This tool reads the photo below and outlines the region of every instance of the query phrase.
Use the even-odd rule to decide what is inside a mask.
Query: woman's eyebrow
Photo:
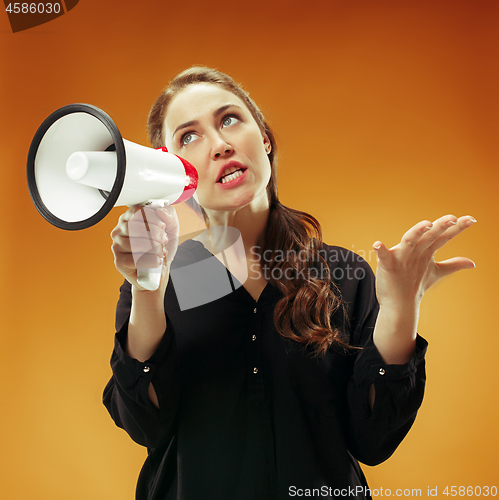
[[[196,120],[193,120],[186,122],[177,127],[172,135],[172,139],[174,137],[178,130],[179,131],[181,129],[193,126],[193,125],[197,125],[199,122]]]
[[[231,107],[234,107],[241,108],[240,106],[233,104],[228,104],[221,106],[221,107],[214,111],[213,116],[216,117],[220,115],[222,113],[227,109]]]
[[[177,127],[172,135],[172,139],[174,137],[177,132],[181,129],[193,126],[199,124],[198,120],[192,120],[182,124]],[[233,104],[227,104],[218,108],[213,112],[213,116],[216,117],[218,116],[226,110],[231,107],[241,108],[240,106]]]

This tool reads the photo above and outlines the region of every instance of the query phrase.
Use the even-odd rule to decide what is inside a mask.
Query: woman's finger
[[[392,255],[390,251],[384,244],[384,243],[378,240],[372,245],[375,251],[378,259],[378,265],[386,269],[390,267],[392,263]]]
[[[163,257],[156,254],[146,253],[141,255],[128,253],[124,253],[116,256],[116,264],[118,268],[123,269],[127,269],[129,273],[134,272],[138,269],[153,269],[159,267],[164,261]]]
[[[164,221],[157,214],[155,209],[144,207],[137,207],[137,209],[129,220],[129,223],[134,222],[140,222],[144,224],[147,230],[149,230],[156,226],[164,229],[166,225]]]
[[[175,208],[172,206],[168,206],[156,210],[156,216],[165,224],[164,229],[169,235],[170,239],[174,239],[171,237],[178,238],[179,236],[179,222],[177,214]]]
[[[413,251],[426,233],[432,229],[433,225],[430,221],[424,220],[415,225],[404,234],[400,243],[398,246],[400,250],[399,251],[400,257],[403,258],[408,257],[409,254],[413,252]]]
[[[135,255],[139,258],[143,254],[152,254],[162,256],[165,245],[161,243],[151,242],[151,240],[143,238],[130,238],[130,245],[131,253]]]
[[[448,231],[448,230],[456,225],[458,219],[453,215],[446,215],[434,221],[430,230],[429,230],[421,237],[415,250],[416,255],[419,255],[426,251],[434,242],[438,238]]]
[[[133,255],[136,269],[154,269],[160,266],[164,262],[163,255],[161,257],[157,255],[150,253],[146,253],[138,256],[135,252]]]
[[[115,265],[119,268],[126,269],[130,272],[132,272],[137,269],[136,268],[135,262],[132,254],[130,253],[119,253],[115,254]]]
[[[464,269],[472,269],[476,267],[474,262],[468,258],[462,257],[456,257],[440,262],[436,262],[437,269],[438,279]]]
[[[159,243],[157,244],[151,243],[150,239],[140,238],[134,238],[118,237],[113,240],[112,250],[115,256],[127,254],[132,254],[135,259],[140,259],[142,255],[147,254],[157,256],[161,258],[164,256],[165,250],[171,242],[167,242],[164,244]]]
[[[456,224],[449,227],[439,236],[433,240],[433,242],[427,247],[426,251],[432,255],[440,248],[443,247],[446,243],[466,229],[476,223],[476,219],[471,216],[463,216],[458,219]]]
[[[152,241],[160,244],[165,243],[169,240],[164,228],[157,225],[148,225],[140,220],[133,219],[128,222],[128,236],[131,238],[139,238],[148,239]]]
[[[111,247],[114,254],[121,253],[131,253],[130,239],[128,237],[121,234],[116,235],[112,236],[112,243]]]
[[[176,254],[178,247],[178,238],[177,238],[170,240],[164,247],[164,255],[168,263],[171,263]]]
[[[402,260],[410,255],[424,234],[430,230],[432,226],[432,223],[428,221],[421,221],[406,232],[403,236],[401,242],[397,245],[389,249],[379,240],[374,243],[373,247],[377,254],[378,260],[384,263],[384,267],[386,268],[393,258],[392,252],[395,248],[398,250],[397,255],[397,259]]]

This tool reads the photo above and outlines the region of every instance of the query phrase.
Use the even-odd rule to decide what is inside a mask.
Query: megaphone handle
[[[158,289],[161,280],[163,264],[158,267],[150,269],[137,269],[137,283],[146,290],[153,291]],[[163,207],[169,203],[164,200],[149,200],[148,202],[141,205],[142,206],[146,206],[154,209]],[[147,222],[143,208],[141,208],[144,221],[148,232],[149,232],[149,226]]]
[[[158,267],[153,269],[137,269],[137,283],[146,290],[153,291],[158,289],[161,280],[162,272],[162,265]]]

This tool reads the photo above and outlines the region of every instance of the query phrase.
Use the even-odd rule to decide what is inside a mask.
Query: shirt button
[[[385,370],[382,368],[379,369],[379,374],[382,375],[386,374],[385,373]]]
[[[258,373],[258,369],[256,366],[253,370],[253,373],[256,374]]]
[[[252,335],[252,341],[255,341],[256,339],[256,335]]]
[[[257,309],[255,306],[254,311],[255,315],[257,313]]]
[[[148,373],[150,371],[150,367],[148,366],[144,366],[143,368],[143,372],[146,373]]]

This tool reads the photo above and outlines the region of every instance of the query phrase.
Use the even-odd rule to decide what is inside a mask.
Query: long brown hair
[[[199,83],[208,83],[217,85],[239,97],[246,105],[264,135],[270,139],[271,150],[268,155],[271,166],[271,176],[267,189],[270,211],[264,237],[263,247],[260,252],[262,269],[267,280],[273,286],[279,289],[283,296],[276,305],[274,320],[277,331],[284,337],[306,345],[317,354],[324,354],[330,345],[339,344],[346,346],[337,327],[330,322],[335,311],[342,306],[341,296],[339,290],[331,279],[328,267],[320,251],[322,247],[322,233],[320,223],[310,214],[287,207],[279,202],[277,190],[277,147],[274,135],[260,110],[246,92],[229,76],[217,70],[204,67],[194,66],[177,75],[165,89],[153,105],[148,118],[148,129],[149,139],[155,149],[164,146],[164,125],[167,108],[172,99],[188,85]],[[206,216],[201,207],[201,212]]]

